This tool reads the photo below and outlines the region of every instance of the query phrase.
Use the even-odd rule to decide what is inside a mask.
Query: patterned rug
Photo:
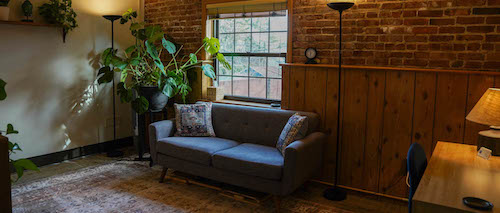
[[[14,185],[12,190],[13,212],[100,212],[134,213],[183,212],[274,212],[272,200],[268,200],[259,205],[250,204],[229,198],[218,193],[213,189],[171,181],[163,183],[157,182],[160,172],[158,168],[149,168],[146,163],[126,161],[119,161],[112,163],[91,167],[30,182]],[[289,196],[283,198],[281,212],[311,212],[315,213],[330,212],[347,212],[339,209],[314,203]]]

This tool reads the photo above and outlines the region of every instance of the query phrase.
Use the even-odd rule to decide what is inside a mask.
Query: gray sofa
[[[320,169],[322,161],[322,151],[325,134],[318,132],[319,118],[317,114],[303,112],[308,118],[309,123],[308,136],[301,140],[293,142],[287,148],[283,157],[275,146],[279,136],[290,116],[296,112],[290,111],[212,103],[212,121],[217,137],[174,137],[175,125],[174,120],[166,120],[150,124],[150,152],[154,163],[164,167],[160,181],[163,181],[168,168],[198,176],[278,196],[288,195],[296,189]]]

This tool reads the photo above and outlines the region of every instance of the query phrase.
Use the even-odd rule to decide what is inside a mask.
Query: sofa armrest
[[[312,177],[314,173],[320,169],[323,161],[323,143],[326,138],[326,134],[319,132],[315,132],[300,140],[294,142],[287,146],[285,150],[284,164],[283,177],[282,181],[283,181],[282,195],[286,195],[292,192],[310,178]]]
[[[153,123],[149,125],[149,135],[150,153],[152,160],[153,158],[153,163],[156,163],[157,158],[156,145],[158,140],[164,138],[173,136],[175,128],[175,121],[176,120],[173,119],[169,120],[165,120]]]

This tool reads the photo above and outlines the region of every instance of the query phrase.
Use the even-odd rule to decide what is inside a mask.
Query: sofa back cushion
[[[251,143],[275,147],[281,132],[291,116],[298,111],[292,111],[276,109],[271,109],[224,104],[213,103],[212,108],[212,116],[215,133],[219,137],[234,140],[243,143]],[[308,130],[308,134],[318,130],[319,117],[316,113],[300,112],[300,114],[308,117],[309,126]]]

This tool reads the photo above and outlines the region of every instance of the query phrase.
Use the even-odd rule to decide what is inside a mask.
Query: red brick
[[[481,35],[457,35],[456,37],[457,41],[463,41],[461,40],[468,41],[475,41],[482,40],[485,38]]]
[[[486,42],[500,42],[500,35],[486,35]]]
[[[436,34],[438,32],[438,28],[436,27],[414,27],[412,30],[413,33],[418,34]]]
[[[462,51],[466,49],[466,45],[464,44],[453,44],[453,50],[456,51]]]
[[[429,37],[429,41],[434,42],[441,42],[450,41],[454,40],[454,36],[450,35],[432,35],[430,36]]]
[[[447,33],[451,33],[455,34],[456,33],[464,33],[465,31],[465,27],[441,27],[439,28],[439,32],[440,34]]]
[[[498,70],[500,66],[500,61],[487,61],[486,63],[485,61],[483,68],[488,69]]]
[[[464,61],[453,61],[450,66],[454,68],[459,68],[463,67],[464,63]]]
[[[421,17],[439,17],[443,16],[443,11],[441,10],[421,10],[423,11],[418,11],[418,16]]]
[[[455,6],[481,6],[486,4],[486,0],[455,0]]]
[[[425,67],[428,65],[428,61],[426,60],[417,60],[411,59],[408,59],[404,60],[404,65],[410,66]]]
[[[467,44],[467,50],[472,51],[480,50],[481,48],[481,44],[477,43],[471,43]]]
[[[455,19],[431,19],[430,21],[430,25],[451,25],[455,24]]]
[[[486,57],[487,60],[490,61],[496,61],[500,62],[500,52],[495,52],[497,53],[488,53]]]
[[[448,60],[430,60],[429,62],[429,66],[434,67],[449,67],[450,63],[450,61]]]
[[[425,59],[429,58],[430,54],[429,52],[414,52],[414,58],[419,59]]]
[[[418,18],[420,19],[404,19],[404,24],[407,25],[427,25],[429,23],[429,19],[424,19]]]
[[[486,20],[486,24],[500,24],[500,16],[497,16],[493,17],[487,17]]]
[[[478,61],[466,61],[464,68],[473,69],[477,69],[481,68],[483,63]]]
[[[457,58],[457,55],[455,53],[445,52],[431,52],[429,56],[430,58],[435,59],[444,59],[453,60]]]
[[[408,1],[404,3],[404,8],[427,8],[427,3],[422,1],[418,2],[420,1]]]
[[[470,15],[471,11],[470,9],[448,9],[444,11],[444,14],[447,16],[453,16],[466,15]]]
[[[485,19],[484,17],[457,17],[457,24],[483,24]]]
[[[458,55],[458,59],[467,60],[484,60],[484,54],[480,53],[459,53]]]
[[[379,4],[373,3],[365,3],[363,4],[358,4],[357,7],[359,9],[367,9],[378,8],[379,6]]]
[[[417,11],[403,11],[403,17],[416,17],[417,13]]]
[[[403,5],[402,3],[386,3],[382,4],[381,10],[382,9],[400,9],[404,6]]]
[[[500,0],[488,0],[488,3],[486,4],[491,5],[500,5]]]
[[[487,33],[494,32],[495,28],[495,26],[468,26],[467,28],[467,32],[478,33]]]
[[[404,39],[406,42],[426,42],[428,41],[428,37],[426,36],[405,36]]]

